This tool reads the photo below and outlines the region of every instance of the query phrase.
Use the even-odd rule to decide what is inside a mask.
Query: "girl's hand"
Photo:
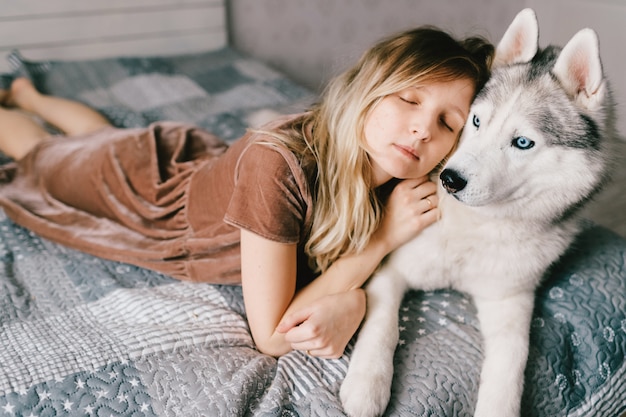
[[[346,346],[360,325],[365,315],[366,305],[365,291],[359,288],[340,293],[325,296],[306,307],[285,316],[275,331],[285,334],[285,340],[290,343],[293,350],[302,350],[313,356],[324,358],[338,358],[343,355]]]
[[[426,177],[417,179],[409,179],[401,181],[392,191],[387,202],[381,224],[375,233],[375,237],[384,241],[388,246],[390,252],[410,240],[439,218],[438,199],[436,194],[437,186]]]

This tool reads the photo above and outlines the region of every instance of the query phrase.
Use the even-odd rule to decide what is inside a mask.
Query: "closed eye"
[[[446,118],[441,118],[440,121],[441,123],[444,127],[445,128],[451,132],[454,133],[454,128],[447,123],[445,119]]]
[[[415,101],[405,98],[400,95],[398,95],[398,98],[404,102],[413,105],[417,105],[420,104],[416,101]]]

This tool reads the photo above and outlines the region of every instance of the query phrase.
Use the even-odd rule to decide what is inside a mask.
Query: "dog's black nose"
[[[464,189],[467,184],[467,180],[462,177],[457,171],[450,169],[445,169],[440,173],[440,178],[443,186],[449,194],[455,193]]]

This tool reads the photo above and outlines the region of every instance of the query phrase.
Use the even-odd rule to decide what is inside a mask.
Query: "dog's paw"
[[[391,378],[386,375],[381,375],[374,373],[367,373],[349,372],[341,386],[340,393],[341,402],[347,415],[351,417],[374,417],[382,415],[389,401],[391,390]]]

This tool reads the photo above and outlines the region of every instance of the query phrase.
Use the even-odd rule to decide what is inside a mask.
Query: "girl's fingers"
[[[432,210],[438,207],[439,201],[438,196],[435,194],[431,194],[427,196],[421,200],[425,203],[426,207],[427,208],[423,211],[426,212]]]
[[[438,208],[433,208],[423,213],[420,219],[422,223],[423,228],[424,228],[436,222],[439,218],[440,212]]]
[[[285,333],[285,340],[292,344],[292,348],[298,350],[303,350],[312,346],[305,346],[306,343],[312,340],[313,336],[311,331],[308,327],[306,322],[298,326],[294,327]]]
[[[280,333],[286,333],[290,332],[295,329],[302,324],[309,318],[311,313],[306,309],[301,309],[290,314],[284,317],[278,325],[276,331]]]

